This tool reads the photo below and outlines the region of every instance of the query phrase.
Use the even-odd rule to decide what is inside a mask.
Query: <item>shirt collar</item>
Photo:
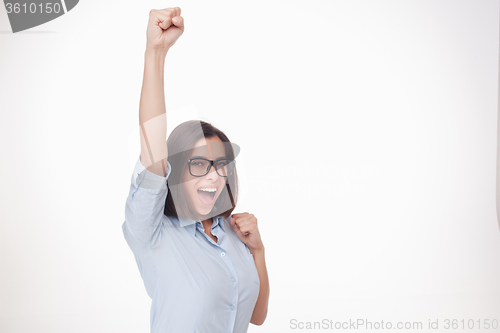
[[[178,218],[181,227],[190,228],[193,234],[195,234],[196,230],[196,223],[202,221],[198,220],[194,220],[185,218]],[[213,229],[218,224],[225,233],[224,222],[223,224],[223,219],[221,216],[217,216],[212,218],[213,222],[212,227]]]

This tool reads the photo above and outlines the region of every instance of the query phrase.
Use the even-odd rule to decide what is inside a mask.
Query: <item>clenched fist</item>
[[[257,223],[257,218],[252,214],[246,213],[232,214],[231,217],[230,224],[233,228],[237,235],[239,239],[249,247],[250,251],[258,251],[263,249],[263,245],[258,228]]]
[[[176,41],[180,37],[184,31],[184,20],[182,16],[180,16],[181,12],[180,6],[158,10],[154,9],[150,11],[149,20],[147,30],[147,49],[158,51],[167,51]]]

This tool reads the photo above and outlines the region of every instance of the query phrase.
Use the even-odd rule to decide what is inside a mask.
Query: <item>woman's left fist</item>
[[[257,218],[252,214],[246,213],[233,214],[230,223],[240,240],[246,244],[252,252],[253,251],[259,250],[263,249],[263,245],[257,225]]]

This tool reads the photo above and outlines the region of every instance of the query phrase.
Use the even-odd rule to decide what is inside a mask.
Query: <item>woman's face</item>
[[[212,165],[207,175],[199,177],[192,176],[187,167],[184,176],[184,185],[196,212],[201,215],[205,215],[209,214],[213,207],[213,206],[220,194],[224,189],[226,182],[226,178],[218,175],[213,165]],[[190,158],[200,157],[214,161],[225,156],[225,149],[223,143],[217,136],[213,138],[201,138],[195,145]],[[194,171],[194,165],[191,170]]]

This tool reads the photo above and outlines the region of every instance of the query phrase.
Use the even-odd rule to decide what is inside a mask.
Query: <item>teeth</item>
[[[218,191],[217,190],[217,188],[201,188],[197,190],[201,191],[214,192]]]

